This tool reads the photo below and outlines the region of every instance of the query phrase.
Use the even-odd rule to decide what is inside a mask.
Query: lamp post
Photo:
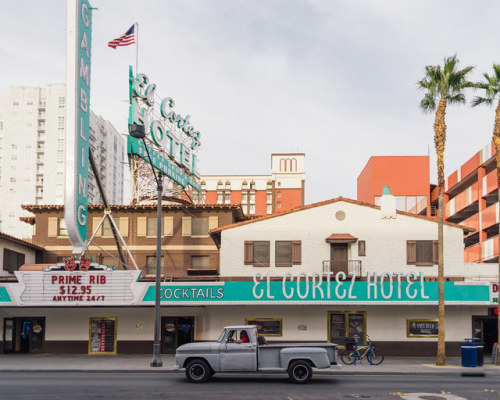
[[[152,367],[162,367],[162,361],[160,355],[160,293],[161,271],[161,226],[162,204],[162,176],[161,171],[156,175],[145,139],[145,129],[144,125],[134,123],[129,125],[129,133],[133,138],[142,139],[145,147],[155,180],[157,184],[157,238],[156,261],[155,297],[155,320],[154,337],[153,358],[149,365]]]

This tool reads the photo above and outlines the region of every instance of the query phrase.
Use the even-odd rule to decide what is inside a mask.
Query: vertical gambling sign
[[[66,97],[66,141],[65,218],[68,235],[73,246],[73,253],[81,253],[84,249],[87,236],[87,205],[89,154],[90,87],[91,35],[91,7],[88,0],[67,0]]]

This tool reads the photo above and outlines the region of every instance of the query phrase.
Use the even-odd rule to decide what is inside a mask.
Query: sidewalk
[[[0,371],[48,371],[107,372],[173,372],[174,361],[174,355],[161,354],[163,366],[154,368],[149,365],[152,358],[152,354],[118,355],[75,355],[53,354],[9,354],[0,356]],[[435,364],[435,358],[420,358],[386,357],[382,365],[372,366],[364,360],[356,365],[342,365],[341,369],[315,370],[319,374],[419,374],[455,374],[472,375],[489,374],[500,375],[500,367],[492,365],[489,356],[485,360],[485,364],[481,367],[470,368],[462,367],[460,358],[447,358],[448,366],[438,368]]]

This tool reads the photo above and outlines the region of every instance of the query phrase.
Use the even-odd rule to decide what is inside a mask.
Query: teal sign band
[[[8,289],[4,287],[0,287],[0,303],[12,303],[11,297],[10,296],[7,290]]]
[[[153,167],[160,171],[175,182],[183,187],[189,185],[199,192],[201,189],[200,185],[190,176],[185,173],[172,162],[164,157],[148,145],[147,147],[152,161]],[[150,162],[143,141],[129,136],[127,146],[129,156],[136,155],[148,162]]]
[[[432,304],[438,302],[438,282],[424,282],[423,288],[420,282],[393,282],[392,289],[389,282],[369,284],[365,281],[354,282],[344,281],[339,285],[335,282],[330,282],[330,290],[326,281],[315,285],[311,282],[290,282],[272,281],[268,282],[264,280],[257,282],[228,282],[203,285],[165,285],[161,285],[161,303],[205,303],[221,304],[250,303],[256,304],[277,303],[281,304],[320,303],[409,304]],[[445,282],[445,302],[449,304],[459,304],[472,303],[485,304],[490,302],[489,286],[483,285],[457,285],[453,282]],[[155,286],[150,285],[142,302],[155,302]]]

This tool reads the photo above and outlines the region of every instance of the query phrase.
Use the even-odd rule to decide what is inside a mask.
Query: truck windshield
[[[226,330],[223,330],[223,331],[217,341],[218,343],[222,343],[224,337],[226,332]]]

